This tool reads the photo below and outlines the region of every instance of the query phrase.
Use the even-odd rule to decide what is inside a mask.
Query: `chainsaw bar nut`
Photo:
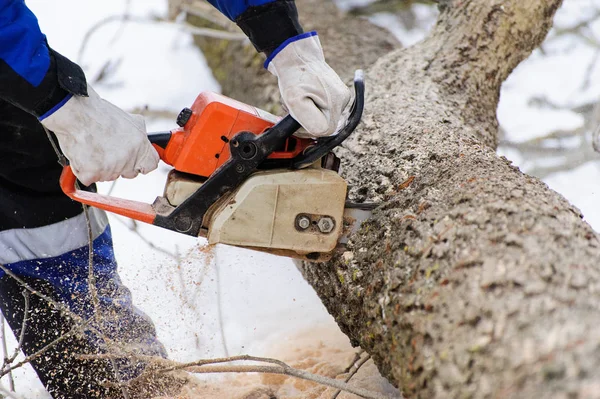
[[[301,231],[305,231],[310,229],[311,232],[326,234],[330,233],[334,230],[335,226],[335,222],[333,218],[328,216],[323,216],[319,218],[319,215],[300,214],[296,218],[296,228]]]
[[[332,232],[335,226],[334,220],[330,217],[324,217],[319,220],[318,225],[320,232],[326,234]]]
[[[309,228],[311,224],[311,221],[307,216],[301,215],[297,217],[297,225],[300,229],[305,230]]]

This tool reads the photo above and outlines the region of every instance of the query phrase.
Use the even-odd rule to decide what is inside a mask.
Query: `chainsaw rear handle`
[[[137,201],[129,200],[96,193],[82,190],[77,187],[77,179],[72,170],[70,164],[64,167],[60,177],[60,186],[64,193],[72,199],[81,203],[144,222],[152,224],[156,217],[156,213],[152,205]]]
[[[81,203],[108,211],[133,219],[152,224],[156,217],[156,213],[152,205],[137,201],[124,199],[82,190],[77,187],[78,183],[70,165],[64,167],[60,177],[60,185],[63,192],[72,199]],[[162,160],[163,153],[171,138],[171,131],[151,133],[148,136],[149,140],[157,151]]]

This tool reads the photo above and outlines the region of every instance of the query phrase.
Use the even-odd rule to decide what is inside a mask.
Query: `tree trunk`
[[[380,201],[383,205],[352,239],[347,252],[325,264],[304,264],[302,270],[344,332],[372,355],[383,374],[400,387],[408,397],[430,398],[481,397],[563,398],[600,396],[600,329],[595,328],[600,316],[599,236],[582,219],[580,212],[539,180],[523,174],[506,159],[496,155],[497,130],[496,110],[501,85],[512,70],[544,39],[561,0],[440,0],[440,19],[426,40],[410,48],[390,52],[367,69],[367,107],[361,128],[339,150],[354,201]],[[366,32],[354,30],[342,42],[334,35],[326,45],[339,49],[333,60],[353,52],[352,39]],[[249,70],[246,86],[226,90],[229,95],[257,88]],[[346,28],[337,23],[330,23],[331,32]],[[346,68],[363,66],[354,60]],[[299,8],[311,7],[299,0]]]

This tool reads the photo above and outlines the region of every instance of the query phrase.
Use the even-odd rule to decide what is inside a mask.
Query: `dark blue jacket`
[[[51,49],[40,29],[35,15],[30,11],[23,0],[0,0],[0,98],[39,117],[59,103],[69,94],[87,95],[87,85],[81,68]],[[299,24],[296,8],[293,0],[207,0],[214,6],[242,28],[256,48],[268,55],[287,39],[302,33],[302,29]]]

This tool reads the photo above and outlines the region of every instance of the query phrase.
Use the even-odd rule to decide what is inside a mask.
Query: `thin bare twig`
[[[202,286],[211,265],[211,259],[208,253],[206,255],[200,268],[196,269],[198,271],[198,275],[194,277],[191,285],[186,284],[184,273],[184,269],[181,265],[180,261],[177,262],[176,274],[180,287],[180,294],[182,301],[189,309],[195,313],[198,318],[202,318],[205,310],[198,308],[197,303],[201,303],[198,298],[202,291]],[[202,345],[198,336],[196,335],[195,339],[198,349]]]
[[[237,29],[237,26],[228,19],[221,14],[213,7],[204,2],[196,2],[193,6],[186,4],[180,5],[179,9],[189,15],[196,16],[216,25],[220,26],[225,29],[230,30]]]
[[[226,363],[237,361],[251,361],[267,363],[271,363],[283,368],[291,368],[286,363],[276,359],[252,356],[248,355],[237,355],[239,356],[234,356],[223,358],[203,359],[198,361],[186,363],[179,363],[172,367],[167,368],[159,371],[162,372],[167,372],[190,368],[191,367],[202,366],[211,364]]]
[[[151,108],[147,105],[143,106],[137,106],[131,109],[127,110],[130,113],[135,114],[139,114],[143,116],[147,119],[162,119],[175,120],[179,113],[172,110],[161,108]]]
[[[220,373],[260,373],[285,375],[311,381],[316,383],[345,391],[367,399],[391,399],[391,397],[387,396],[360,388],[353,387],[344,382],[330,378],[310,373],[305,371],[292,368],[284,368],[276,366],[201,366],[185,369],[188,371],[199,374]]]
[[[152,362],[164,368],[155,371],[157,372],[166,373],[184,369],[190,367],[207,365],[240,361],[249,361],[269,363],[277,365],[281,367],[290,367],[286,363],[276,359],[252,356],[248,355],[240,355],[222,358],[203,359],[193,362],[183,363],[159,357],[135,354],[136,358],[143,361]],[[128,353],[113,353],[111,354],[83,354],[75,356],[79,359],[84,360],[90,360],[116,358],[119,358],[132,355]]]
[[[115,181],[112,181],[110,186],[106,194],[106,195],[110,196],[114,190],[116,186],[116,184],[118,180],[113,180]]]
[[[164,365],[165,367],[161,369],[155,370],[153,372],[165,373],[180,370],[201,374],[216,373],[261,373],[285,375],[314,382],[321,385],[330,387],[354,394],[367,399],[392,399],[391,397],[387,396],[360,388],[350,386],[346,383],[341,381],[293,368],[281,361],[276,359],[245,355],[233,356],[225,358],[203,359],[198,361],[186,363],[180,363],[165,359],[140,355],[135,356],[141,360],[150,362],[153,361],[158,365]],[[269,363],[275,366],[265,366],[257,365],[243,366],[239,365],[217,366],[213,365],[223,363],[235,362],[237,361],[248,361]],[[78,358],[83,359],[102,359],[123,356],[118,354],[102,354],[100,355],[79,355]],[[394,399],[403,399],[401,396],[392,398]],[[136,378],[144,378],[142,375]],[[135,381],[135,379],[128,382]]]
[[[38,351],[26,357],[21,361],[17,363],[6,369],[0,370],[0,378],[14,370],[15,370],[29,363],[43,355],[43,354],[56,345],[69,337],[74,335],[81,331],[84,326],[78,325],[76,324],[70,331],[62,335],[42,348]]]
[[[55,308],[65,314],[69,315],[76,325],[68,332],[59,337],[35,353],[25,357],[23,360],[18,363],[13,365],[9,368],[0,370],[0,378],[6,375],[41,356],[47,351],[65,339],[79,332],[82,332],[88,330],[95,333],[99,336],[104,336],[104,334],[93,326],[89,324],[89,322],[73,312],[65,305],[51,298],[39,291],[34,289],[27,283],[3,265],[0,263],[0,268],[4,273],[12,278],[30,293],[42,299]]]
[[[34,289],[28,284],[23,280],[16,275],[9,269],[4,266],[5,265],[0,264],[0,269],[9,276],[19,283],[23,287],[32,294],[42,299],[53,306],[57,309],[65,312],[78,321],[85,322],[82,318],[75,314],[70,311],[65,305],[60,303],[56,301],[44,294]]]
[[[585,72],[583,81],[579,88],[580,90],[584,90],[588,88],[591,84],[592,76],[596,69],[596,66],[600,57],[600,47],[595,50],[592,60],[587,67]]]
[[[28,318],[29,318],[29,308],[30,304],[29,301],[29,297],[30,293],[25,290],[22,293],[24,300],[24,314],[17,347],[15,349],[11,357],[5,360],[5,365],[13,363],[16,358],[21,350],[24,341]]]
[[[97,325],[101,327],[102,323],[100,312],[100,303],[97,290],[94,269],[94,261],[93,257],[94,253],[93,240],[94,240],[90,217],[89,216],[89,207],[86,205],[82,205],[86,221],[88,236],[88,283],[89,289],[92,299],[95,320]],[[122,382],[121,379],[118,366],[114,358],[110,360],[110,361],[114,374],[115,379],[119,384]],[[125,399],[130,399],[128,388],[125,385],[121,385],[121,392],[124,398]],[[100,334],[101,338],[109,351],[112,349],[110,342],[104,334]]]
[[[122,17],[120,26],[119,27],[117,31],[111,40],[111,44],[116,42],[119,37],[121,36],[125,29],[126,23],[131,14],[131,0],[126,0],[125,5],[125,10]]]
[[[542,54],[546,55],[549,53],[543,48],[546,46],[552,41],[567,35],[574,35],[591,47],[596,48],[600,48],[600,43],[595,36],[593,30],[589,28],[593,22],[600,18],[600,8],[595,8],[593,13],[588,18],[581,20],[574,25],[565,27],[555,26],[552,30],[549,37],[540,48],[542,50]]]
[[[112,15],[101,20],[96,23],[86,32],[79,49],[77,57],[78,62],[81,63],[84,55],[85,50],[90,39],[99,29],[108,24],[115,22],[119,22],[123,23],[127,22],[162,24],[179,27],[184,31],[192,34],[207,37],[218,39],[234,41],[241,40],[247,40],[246,36],[240,33],[231,32],[208,28],[201,28],[185,23],[179,23],[160,18],[156,18],[134,17],[130,15]]]
[[[210,38],[226,40],[233,41],[243,41],[249,39],[244,34],[232,32],[222,31],[209,28],[202,28],[194,26],[190,24],[184,23],[176,24],[179,26],[186,32],[191,34]]]
[[[100,330],[89,324],[89,321],[72,312],[67,306],[54,300],[46,295],[34,289],[28,284],[3,265],[0,263],[0,269],[6,274],[15,280],[20,285],[30,293],[42,299],[60,311],[70,316],[75,323],[71,330],[57,338],[36,352],[26,357],[21,361],[15,364],[10,365],[8,368],[4,367],[0,371],[0,378],[25,365],[38,358],[55,346],[66,339],[76,334],[87,330],[91,331],[106,340],[109,340]]]
[[[345,369],[344,373],[348,373],[352,370],[355,365],[361,358],[365,351],[361,348],[355,353],[355,355],[349,366]]]
[[[2,345],[4,357],[4,364],[8,362],[6,362],[6,357],[8,353],[8,349],[6,339],[5,320],[4,315],[0,312],[1,327],[2,337]],[[14,378],[13,376],[12,371],[8,373],[9,379],[9,389],[13,392],[15,391],[15,387]],[[3,366],[2,368],[4,369],[4,365]]]
[[[138,228],[138,224],[136,220],[126,218],[116,217],[117,220],[125,226],[132,232],[136,234],[142,241],[152,249],[162,253],[170,257],[177,262],[180,262],[180,257],[178,253],[173,253],[167,250],[156,245],[151,241],[142,235]],[[132,222],[130,224],[126,223],[126,221]]]
[[[349,374],[345,380],[346,383],[350,383],[349,382],[352,378],[360,369],[367,361],[371,359],[371,357],[368,353],[364,358],[360,359],[360,355],[361,353],[360,351],[357,355],[359,360],[354,360],[349,370]],[[342,391],[338,389],[333,395],[331,399],[336,399]]]
[[[214,263],[215,277],[215,281],[217,288],[216,296],[217,298],[217,310],[219,326],[221,338],[225,356],[230,357],[224,328],[223,313],[221,290],[220,272],[217,259],[217,252],[215,249]]]
[[[2,395],[7,399],[26,399],[15,392],[6,390],[1,384],[0,386],[0,395]]]
[[[573,25],[568,27],[556,27],[553,29],[554,33],[553,37],[555,37],[567,34],[575,34],[579,33],[583,29],[588,27],[600,17],[600,9],[595,9],[595,12],[588,17],[589,18],[584,19]]]

